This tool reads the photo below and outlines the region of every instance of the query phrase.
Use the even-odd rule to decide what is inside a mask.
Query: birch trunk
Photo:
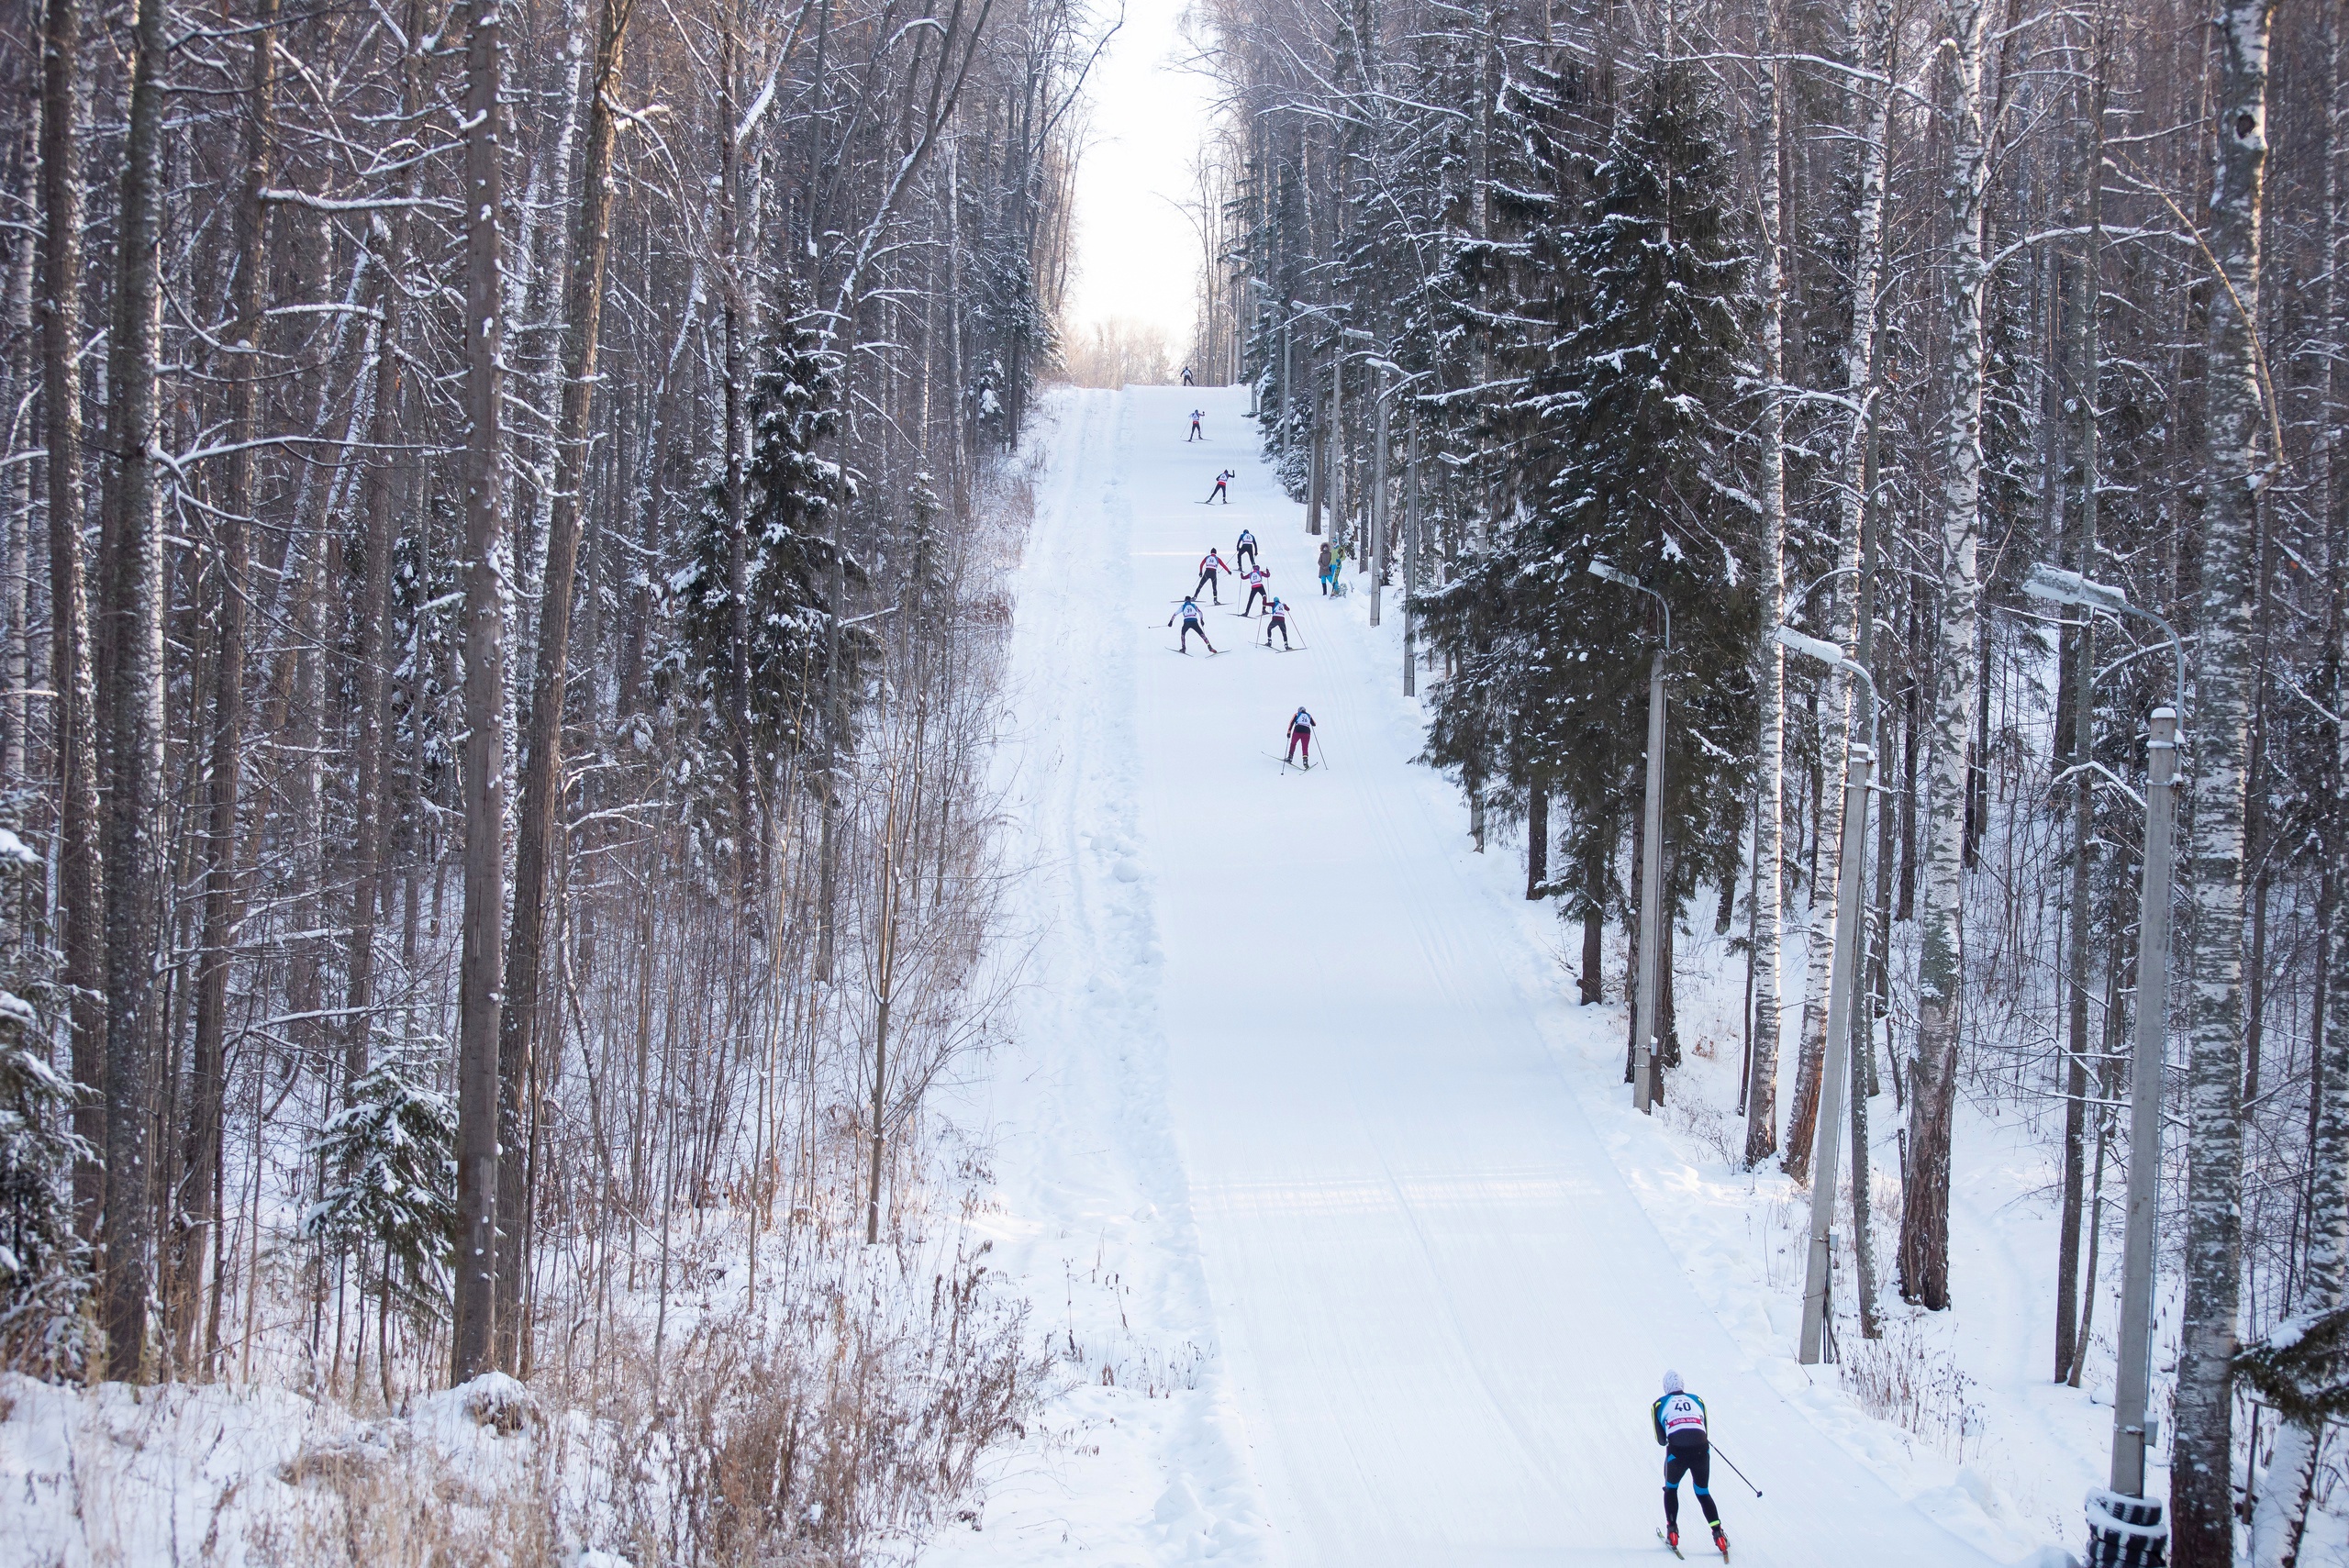
[[[123,334],[109,434],[117,444],[116,573],[109,608],[114,626],[106,862],[106,1085],[101,1314],[109,1378],[138,1382],[147,1372],[147,1328],[152,1284],[153,1194],[150,1186],[149,1051],[154,1030],[156,958],[166,853],[161,836],[165,733],[163,697],[163,549],[159,477],[161,313],[160,206],[164,39],[163,0],[140,0],[133,22],[130,110],[121,188],[117,320]]]
[[[218,1217],[229,971],[241,905],[237,844],[245,726],[244,692],[250,561],[249,522],[254,498],[252,442],[259,428],[259,373],[265,305],[262,274],[267,222],[263,198],[272,161],[277,0],[260,0],[249,78],[246,185],[238,215],[235,354],[230,362],[228,438],[239,445],[228,460],[219,501],[219,590],[213,686],[214,727],[195,1028],[191,1054],[190,1110],[173,1255],[173,1326],[175,1362],[182,1370],[192,1366],[194,1323],[200,1310],[204,1248]],[[217,1343],[209,1339],[203,1349],[207,1370]]]
[[[2059,1224],[2056,1337],[2054,1381],[2069,1382],[2082,1356],[2079,1260],[2086,1181],[2087,1068],[2092,951],[2090,926],[2094,859],[2094,779],[2084,770],[2075,779],[2067,973],[2069,977],[2062,1210]],[[2093,580],[2097,573],[2099,353],[2102,123],[2106,99],[2104,61],[2100,54],[2092,106],[2083,204],[2087,231],[2080,264],[2073,395],[2080,409],[2078,495],[2075,569]],[[2072,765],[2084,769],[2093,756],[2095,662],[2092,617],[2083,614],[2074,632]]]
[[[2331,803],[2320,844],[2332,871],[2319,895],[2319,940],[2327,944],[2316,1005],[2321,1020],[2312,1086],[2308,1251],[2300,1312],[2321,1312],[2339,1306],[2349,1284],[2349,924],[2333,906],[2349,857],[2349,828],[2342,805],[2342,785],[2349,777],[2349,724],[2337,724],[2333,764],[2321,797]],[[2256,1503],[2251,1529],[2254,1568],[2295,1568],[2306,1529],[2321,1438],[2319,1428],[2288,1420],[2278,1432]],[[2349,111],[2339,66],[2342,43],[2338,6],[2327,5],[2320,12],[2327,101],[2322,176],[2323,317],[2327,342],[2342,343],[2340,274],[2343,230],[2339,207],[2339,163]],[[2321,515],[2331,537],[2330,612],[2335,646],[2329,707],[2340,716],[2349,695],[2343,654],[2349,653],[2349,619],[2343,604],[2343,540],[2339,523],[2341,458],[2337,449],[2341,415],[2337,354],[2328,356],[2321,396],[2324,428],[2336,433],[2324,444],[2321,461]]]
[[[518,1087],[529,1076],[540,1019],[548,867],[555,849],[572,604],[580,534],[605,273],[609,246],[609,172],[614,128],[607,100],[618,72],[630,0],[603,0],[590,78],[585,168],[569,255],[560,413],[532,691],[524,733],[524,759],[499,1052],[503,1130],[498,1207],[502,1216],[496,1313],[498,1362],[509,1373],[520,1367],[530,1193],[525,1176]]]
[[[2267,460],[2256,344],[2268,41],[2274,0],[2232,0],[2218,14],[2217,172],[2205,235],[2222,275],[2210,296],[2198,679],[2192,724],[2191,885],[2194,961],[2184,1020],[2188,1053],[2185,1285],[2176,1401],[2171,1516],[2176,1568],[2220,1568],[2234,1557],[2232,1359],[2238,1347],[2243,1153],[2244,824],[2256,569],[2256,496]]]
[[[58,893],[64,963],[61,978],[70,994],[71,1071],[88,1091],[75,1106],[74,1130],[89,1151],[103,1148],[106,1025],[103,887],[97,774],[97,717],[83,536],[85,505],[81,378],[77,361],[81,347],[83,197],[79,169],[80,0],[48,0],[44,6],[41,150],[44,224],[40,311],[52,684],[58,695],[56,729],[61,794]],[[74,1163],[73,1186],[77,1228],[86,1241],[96,1238],[102,1200],[102,1165],[87,1156]]]
[[[1753,1043],[1744,1159],[1749,1170],[1777,1151],[1776,1088],[1781,1027],[1784,806],[1785,649],[1769,635],[1786,615],[1785,409],[1780,392],[1783,376],[1782,160],[1783,112],[1779,103],[1777,68],[1774,60],[1759,74],[1765,137],[1761,163],[1762,276],[1762,354],[1766,402],[1762,423],[1763,595],[1760,658],[1760,728],[1754,848]],[[1775,24],[1769,30],[1774,50],[1776,39]]]
[[[1925,785],[1926,847],[1920,861],[1919,1032],[1911,1075],[1910,1133],[1898,1267],[1903,1298],[1937,1311],[1949,1306],[1948,1215],[1951,1139],[1963,995],[1963,863],[1969,739],[1975,709],[1979,584],[1977,575],[1984,386],[1983,319],[1987,278],[1982,235],[1989,125],[1985,112],[1984,52],[1988,17],[1987,0],[1952,0],[1950,17],[1954,93],[1951,175],[1949,419],[1941,498],[1942,573],[1931,724],[1932,753]]]

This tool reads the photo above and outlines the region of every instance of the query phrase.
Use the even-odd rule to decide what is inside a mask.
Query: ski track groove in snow
[[[1366,626],[1366,576],[1347,567],[1348,599],[1320,597],[1301,515],[1255,455],[1243,388],[1057,394],[1034,523],[1014,588],[1010,813],[1030,860],[1019,896],[1040,941],[1015,1040],[956,1108],[989,1138],[1000,1207],[982,1222],[1037,1307],[1037,1332],[1067,1330],[1086,1351],[1038,1433],[990,1471],[981,1529],[948,1531],[928,1557],[947,1563],[1609,1564],[1662,1561],[1650,1403],[1668,1365],[1707,1399],[1720,1438],[1769,1495],[1759,1504],[1720,1466],[1715,1489],[1742,1566],[1887,1562],[1948,1568],[1995,1562],[1904,1499],[1836,1430],[1849,1402],[1731,1332],[1644,1207],[1669,1202],[1621,1153],[1653,1131],[1585,1084],[1620,1012],[1564,1005],[1507,887],[1508,854],[1472,855],[1455,791],[1419,766],[1419,706],[1401,695],[1395,590],[1381,629]],[[1224,548],[1250,527],[1307,650],[1279,660],[1163,659],[1149,647],[1208,545]],[[1264,758],[1302,701],[1335,755],[1304,773]],[[1155,1399],[1132,1385],[1141,1359],[1197,1348],[1197,1377]],[[1213,473],[1236,468],[1230,507],[1196,506]],[[1208,442],[1184,442],[1190,406],[1207,409]],[[1684,1486],[1683,1524],[1702,1518]]]

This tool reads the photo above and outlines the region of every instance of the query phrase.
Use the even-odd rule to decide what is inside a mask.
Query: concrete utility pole
[[[1653,598],[1661,612],[1664,635],[1651,660],[1647,759],[1641,870],[1640,962],[1636,992],[1632,1103],[1642,1114],[1652,1114],[1653,1104],[1661,1098],[1658,1020],[1662,985],[1662,828],[1665,707],[1664,673],[1670,648],[1669,604],[1656,591],[1607,562],[1594,560],[1588,569],[1592,574]]]
[[[1798,1359],[1804,1364],[1816,1364],[1825,1358],[1828,1324],[1831,1308],[1831,1234],[1837,1202],[1842,1133],[1849,1080],[1850,1019],[1857,984],[1863,863],[1865,851],[1867,806],[1875,761],[1874,750],[1858,738],[1865,732],[1855,724],[1848,750],[1836,924],[1830,978],[1826,1051],[1813,1152],[1810,1231]],[[1772,639],[1788,649],[1853,676],[1866,684],[1869,713],[1876,709],[1876,691],[1865,667],[1836,645],[1782,626],[1773,628]]]
[[[1370,522],[1373,533],[1372,547],[1369,623],[1373,627],[1380,626],[1384,580],[1386,575],[1388,514],[1387,475],[1389,406],[1386,366],[1383,360],[1376,362],[1375,427]]]
[[[2131,1499],[2143,1497],[2145,1457],[2158,1436],[2147,1416],[2154,1246],[2172,894],[2179,726],[2186,700],[2183,642],[2165,618],[2130,603],[2123,590],[2043,564],[2032,568],[2024,590],[2042,600],[2151,621],[2172,645],[2176,706],[2158,708],[2150,715],[2147,787],[2131,1101],[2131,1142],[2125,1216],[2123,1274],[2110,1490]],[[2159,1505],[2140,1504],[2118,1517],[2090,1496],[2091,1529],[2119,1527],[2124,1534],[2162,1530]]]
[[[1404,671],[1404,695],[1416,695],[1416,617],[1410,605],[1419,584],[1419,538],[1420,528],[1419,431],[1415,412],[1409,417],[1407,441],[1404,588],[1405,595]]]
[[[1285,461],[1290,452],[1290,418],[1293,403],[1291,327],[1294,312],[1292,307],[1285,304],[1281,322],[1282,354],[1277,423],[1280,454]]]

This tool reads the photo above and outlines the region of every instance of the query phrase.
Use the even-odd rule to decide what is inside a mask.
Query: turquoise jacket
[[[1667,1442],[1665,1407],[1668,1401],[1685,1399],[1694,1406],[1697,1421],[1696,1430],[1701,1435],[1707,1432],[1707,1414],[1702,1400],[1694,1395],[1684,1393],[1662,1396],[1652,1406],[1652,1420],[1655,1440],[1660,1446]],[[1687,1414],[1683,1411],[1677,1413],[1681,1429],[1687,1430]]]

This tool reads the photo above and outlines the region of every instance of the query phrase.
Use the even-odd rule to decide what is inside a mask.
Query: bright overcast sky
[[[1079,166],[1076,186],[1076,274],[1066,306],[1066,325],[1073,337],[1095,322],[1122,317],[1159,326],[1165,331],[1168,351],[1178,362],[1190,350],[1199,260],[1198,240],[1188,218],[1174,206],[1187,195],[1191,171],[1208,116],[1211,83],[1203,74],[1175,65],[1187,51],[1178,28],[1186,0],[1124,0],[1125,22],[1088,79],[1092,132]],[[1104,0],[1101,15],[1113,17],[1117,0]]]

